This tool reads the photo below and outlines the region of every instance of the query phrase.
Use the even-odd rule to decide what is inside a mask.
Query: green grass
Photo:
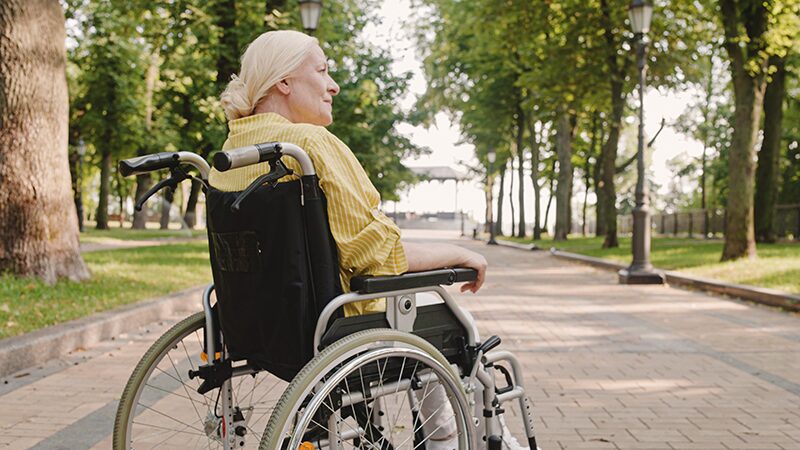
[[[740,260],[723,263],[719,261],[722,253],[723,242],[719,240],[711,240],[657,237],[652,239],[651,252],[651,261],[655,267],[667,270],[674,270],[706,278],[715,279],[736,283],[772,288],[792,293],[800,293],[800,243],[757,244],[758,260]],[[566,241],[539,240],[534,243],[540,247],[545,248],[555,247],[562,250],[610,260],[625,264],[631,263],[631,239],[627,237],[620,237],[620,248],[602,249],[602,238],[571,237]],[[531,239],[502,238],[519,242],[530,243]]]
[[[80,234],[80,241],[83,243],[103,243],[115,240],[142,240],[165,239],[175,238],[180,239],[205,237],[206,230],[190,230],[170,229],[166,230],[152,229],[135,230],[128,228],[124,228],[112,227],[108,230],[98,230],[91,226],[87,225],[84,232]]]
[[[173,243],[168,245],[90,252],[83,255],[92,275],[90,279],[79,283],[63,280],[51,286],[30,278],[17,278],[7,275],[0,276],[0,338],[22,334],[47,326],[83,317],[120,306],[161,296],[211,281],[207,244],[201,241]],[[198,311],[201,306],[201,300],[198,296],[197,303]]]

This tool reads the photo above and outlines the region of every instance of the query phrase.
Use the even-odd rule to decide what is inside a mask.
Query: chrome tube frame
[[[189,164],[197,168],[200,173],[202,181],[207,181],[211,169],[207,161],[200,156],[192,152],[182,151],[177,152],[179,161]]]
[[[211,302],[211,294],[214,290],[215,286],[211,282],[205,289],[203,293],[203,306],[205,318],[206,340],[206,354],[209,355],[209,361],[212,361],[216,359],[216,347],[217,349],[216,335],[213,318],[213,314]]]
[[[316,174],[312,160],[302,148],[294,144],[288,143],[281,143],[281,153],[293,157],[300,165],[303,176],[312,175]]]
[[[353,292],[340,295],[331,300],[323,310],[317,322],[314,337],[314,352],[316,356],[319,353],[321,340],[330,319],[337,310],[347,304],[367,300],[393,297],[414,294],[422,292],[434,292],[439,295],[458,320],[464,327],[467,333],[467,345],[474,346],[479,341],[480,337],[476,324],[471,318],[458,304],[442,286],[427,286],[411,289],[399,290],[369,294],[361,294]]]

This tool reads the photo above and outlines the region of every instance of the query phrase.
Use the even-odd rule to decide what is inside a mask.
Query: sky
[[[413,76],[407,93],[400,103],[401,108],[408,110],[413,106],[415,98],[425,91],[426,86],[420,57],[413,41],[408,32],[412,27],[409,22],[414,13],[410,0],[384,0],[377,12],[381,22],[367,24],[362,37],[380,47],[389,49],[395,61],[392,70],[396,73],[411,72]],[[645,134],[651,136],[656,133],[663,117],[667,124],[653,145],[654,150],[650,169],[655,182],[666,187],[673,177],[666,165],[669,160],[682,153],[698,158],[702,151],[702,144],[678,133],[669,125],[684,111],[691,99],[691,92],[661,92],[652,88],[645,91]],[[482,218],[485,205],[482,189],[477,181],[467,181],[458,184],[457,197],[455,183],[423,182],[403,193],[397,205],[389,201],[384,207],[389,210],[426,212],[461,210],[475,218]],[[415,144],[430,148],[432,154],[402,161],[408,167],[444,165],[458,168],[462,160],[475,165],[474,148],[471,144],[458,144],[461,138],[458,124],[451,122],[445,113],[438,113],[433,126],[427,129],[421,126],[415,127],[405,123],[398,126],[398,130],[409,137]],[[526,220],[532,223],[533,215],[531,204],[533,189],[530,179],[526,176]],[[510,210],[506,201],[504,216],[509,218]],[[595,201],[590,195],[589,205]]]

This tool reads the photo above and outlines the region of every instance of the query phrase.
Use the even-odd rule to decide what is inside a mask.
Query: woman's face
[[[326,126],[332,124],[332,105],[333,97],[339,93],[339,87],[329,75],[327,61],[321,48],[316,44],[302,65],[286,80],[290,88],[290,92],[287,98],[291,112],[293,122],[300,123],[307,123],[322,126]]]

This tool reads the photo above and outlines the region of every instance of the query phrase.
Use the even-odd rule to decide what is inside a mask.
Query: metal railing
[[[656,213],[652,215],[651,223],[653,233],[658,235],[671,236],[700,237],[723,237],[726,219],[725,209],[697,209],[693,210],[670,213]],[[777,205],[774,220],[776,237],[780,239],[789,239],[800,240],[800,204]],[[618,233],[623,234],[628,234],[632,232],[633,222],[631,215],[620,216],[618,218]]]

